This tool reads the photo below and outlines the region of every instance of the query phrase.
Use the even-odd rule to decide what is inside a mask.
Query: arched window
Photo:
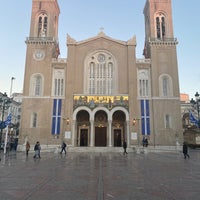
[[[30,91],[30,95],[35,96],[41,96],[43,92],[42,90],[43,88],[43,80],[41,75],[40,74],[36,74],[32,76],[30,82],[31,80],[30,87],[31,85]]]
[[[84,85],[85,85],[85,93],[94,94],[111,94],[115,93],[116,87],[116,74],[115,59],[109,53],[105,52],[96,52],[98,53],[94,53],[86,58],[85,65],[85,69],[86,77]]]
[[[41,92],[41,77],[40,76],[36,76],[35,79],[35,96],[40,96]]]
[[[166,97],[173,96],[173,89],[172,80],[170,76],[166,74],[164,74],[160,76],[159,79],[159,92],[161,97]]]
[[[54,69],[53,78],[53,90],[52,95],[55,96],[63,96],[64,94],[64,70],[62,69]]]
[[[155,19],[156,35],[155,33],[156,37],[156,38],[160,39],[164,39],[166,34],[166,22],[165,17],[162,13],[158,13],[158,15],[157,13]]]
[[[164,78],[163,76],[162,82],[162,86],[163,96],[168,96],[169,94],[169,78],[165,76]]]
[[[150,88],[149,77],[149,71],[147,70],[139,70],[138,73],[138,96],[142,97],[146,97],[150,96],[150,90],[149,86]]]
[[[47,35],[47,29],[48,19],[46,14],[43,13],[39,15],[38,20],[38,37],[46,37]]]

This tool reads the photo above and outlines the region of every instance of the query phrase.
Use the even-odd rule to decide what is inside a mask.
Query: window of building
[[[156,37],[159,39],[164,39],[164,38],[166,34],[166,27],[165,16],[161,13],[157,13],[159,14],[156,14],[155,22],[156,26],[155,25],[156,29]]]
[[[38,37],[46,37],[47,33],[47,29],[48,19],[46,14],[43,13],[39,15],[38,20]]]
[[[41,75],[39,74],[34,74],[31,78],[30,82],[31,81],[30,87],[31,85],[30,91],[30,95],[35,96],[40,96],[42,95],[43,83],[43,79]]]
[[[171,128],[171,119],[170,115],[166,114],[168,115],[165,115],[165,128]]]
[[[85,67],[86,65],[85,71],[87,79],[85,81],[85,93],[94,94],[104,94],[102,95],[108,94],[112,94],[115,92],[116,88],[116,84],[115,80],[116,74],[116,70],[114,58],[109,54],[106,52],[97,52],[99,53],[95,53],[91,56],[90,54],[86,60],[86,62]]]
[[[149,76],[149,71],[147,70],[139,70],[138,73],[138,95],[141,97],[148,97],[150,95]]]
[[[56,96],[64,96],[64,69],[54,69],[53,78],[53,94],[51,95]]]
[[[161,97],[166,97],[173,96],[172,84],[172,80],[170,76],[166,74],[164,74],[160,76],[159,79],[159,92]]]
[[[37,126],[37,113],[33,113],[31,116],[31,126],[32,128],[36,128]]]
[[[36,76],[35,81],[35,96],[40,96],[41,92],[41,77],[40,76]]]
[[[162,82],[163,88],[162,86],[163,90],[163,96],[168,96],[169,92],[169,81],[168,77],[163,77]]]

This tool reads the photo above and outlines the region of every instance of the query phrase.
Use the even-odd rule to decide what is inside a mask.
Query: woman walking
[[[27,140],[26,145],[26,155],[27,157],[30,149],[30,144]]]

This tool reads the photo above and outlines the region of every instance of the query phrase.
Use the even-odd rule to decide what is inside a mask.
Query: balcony
[[[167,45],[177,45],[178,43],[177,38],[160,38],[162,39],[156,38],[149,38],[149,43],[152,45],[164,45],[162,44]]]
[[[27,37],[25,43],[28,44],[52,44],[57,43],[57,40],[53,37]]]

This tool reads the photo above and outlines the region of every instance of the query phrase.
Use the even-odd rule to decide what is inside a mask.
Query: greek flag
[[[141,103],[140,107],[141,105],[141,129],[142,135],[150,135],[150,113],[149,104],[149,100],[147,100],[143,99],[142,101],[141,99],[140,105]]]
[[[53,107],[52,122],[52,134],[54,135],[58,135],[60,134],[61,118],[62,102],[62,100],[60,99],[54,99],[53,103]]]
[[[197,125],[195,126],[199,127],[199,125],[198,121],[190,111],[189,114],[189,119],[191,123]]]
[[[6,126],[10,125],[12,120],[12,114],[10,112],[9,114],[4,122]]]

